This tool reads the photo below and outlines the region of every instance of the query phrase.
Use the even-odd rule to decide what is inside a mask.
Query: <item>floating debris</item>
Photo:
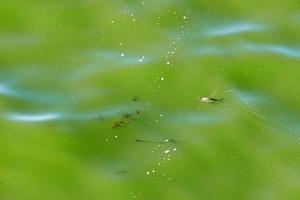
[[[129,113],[125,112],[126,113],[121,114],[121,119],[118,119],[120,120],[114,122],[112,126],[113,129],[118,128],[124,125],[130,121],[135,120],[135,114],[139,115],[140,113],[141,112],[137,110],[133,113]]]
[[[104,121],[104,118],[100,115],[99,115],[95,117],[91,117],[91,120],[94,121]]]
[[[121,121],[117,121],[113,123],[112,128],[114,129],[119,128],[125,124],[127,122],[123,120],[119,120]]]
[[[126,119],[127,119],[132,117],[130,113],[125,113],[121,116]]]
[[[139,99],[139,97],[138,96],[134,96],[132,99],[132,101],[138,101]]]

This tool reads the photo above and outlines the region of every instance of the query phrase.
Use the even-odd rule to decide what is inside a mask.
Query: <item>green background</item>
[[[299,1],[257,1],[159,0],[147,1],[121,0],[109,1],[83,0],[63,1],[49,0],[37,1],[5,0],[0,2],[0,199],[6,200],[27,199],[120,199],[209,200],[220,199],[259,200],[289,200],[300,199],[300,160],[299,135],[300,103],[299,92],[300,26]],[[201,96],[224,98],[223,102],[204,104],[197,99]]]

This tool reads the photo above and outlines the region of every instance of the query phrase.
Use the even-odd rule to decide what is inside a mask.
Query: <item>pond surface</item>
[[[108,1],[34,1],[8,0],[1,3],[0,16],[0,198],[5,200],[26,199],[137,199],[145,200],[160,199],[168,200],[231,199],[267,200],[300,199],[300,97],[299,79],[300,75],[300,47],[299,43],[300,27],[299,3],[291,0],[283,1],[239,1],[215,2],[203,0],[173,1],[126,1],[122,0]],[[211,97],[225,100],[215,103],[201,103],[198,97]]]

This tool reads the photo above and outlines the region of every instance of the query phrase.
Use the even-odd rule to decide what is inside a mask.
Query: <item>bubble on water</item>
[[[148,171],[145,173],[148,175],[150,175],[150,172]]]
[[[169,150],[165,150],[164,153],[167,154],[171,151]]]
[[[118,137],[118,135],[115,135],[116,140]]]

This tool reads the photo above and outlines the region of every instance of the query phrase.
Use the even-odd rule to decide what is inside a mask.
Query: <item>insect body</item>
[[[223,102],[224,98],[216,99],[218,98],[206,97],[200,97],[199,100],[203,103],[210,103]]]

